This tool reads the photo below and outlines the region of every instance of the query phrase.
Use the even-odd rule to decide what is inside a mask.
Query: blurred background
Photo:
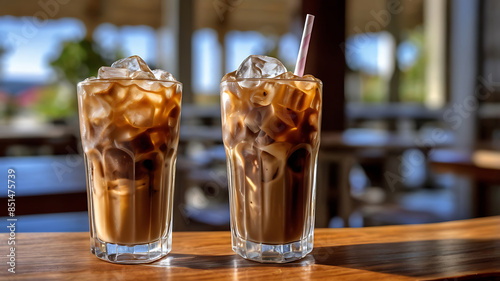
[[[88,231],[88,222],[84,165],[81,150],[76,102],[76,83],[97,73],[98,68],[126,56],[139,55],[153,68],[169,70],[184,86],[174,212],[174,230],[230,230],[225,156],[222,144],[219,97],[219,82],[224,74],[235,70],[249,54],[276,56],[292,71],[296,60],[305,14],[310,13],[316,16],[306,70],[324,82],[324,105],[321,148],[318,166],[316,227],[360,227],[382,225],[429,223],[500,214],[500,29],[500,2],[492,0],[222,0],[155,0],[145,1],[91,0],[73,1],[65,0],[1,1],[0,20],[0,175],[6,180],[9,167],[16,170],[16,205],[17,231]],[[8,216],[7,185],[0,190],[0,216]]]

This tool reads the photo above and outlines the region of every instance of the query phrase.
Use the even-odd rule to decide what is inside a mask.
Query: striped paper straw
[[[298,76],[303,76],[305,68],[306,59],[308,51],[311,36],[314,20],[314,16],[310,14],[307,14],[303,32],[299,51],[294,74]]]

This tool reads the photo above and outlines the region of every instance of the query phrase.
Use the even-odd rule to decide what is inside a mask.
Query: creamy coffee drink
[[[152,71],[139,57],[132,57],[114,63],[112,67],[102,67],[99,71],[99,77],[86,80],[78,84],[78,96],[81,134],[86,163],[89,204],[89,212],[91,223],[91,239],[97,239],[96,243],[108,243],[130,247],[138,245],[146,245],[167,239],[171,232],[172,206],[176,157],[179,134],[179,123],[181,107],[181,86],[169,73],[159,70]]]
[[[227,156],[231,206],[231,220],[233,236],[233,248],[245,257],[252,259],[247,248],[243,254],[238,244],[249,242],[268,245],[285,245],[303,241],[311,238],[314,225],[314,213],[316,164],[319,146],[322,99],[322,82],[310,75],[298,77],[287,71],[277,59],[260,56],[250,56],[237,71],[227,74],[221,81],[221,95],[223,138]],[[253,259],[265,261],[265,252],[262,256]],[[307,249],[297,254],[303,256]],[[286,257],[277,262],[287,261]]]

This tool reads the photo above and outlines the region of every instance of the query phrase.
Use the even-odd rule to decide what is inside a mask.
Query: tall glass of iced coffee
[[[261,262],[272,262],[281,263],[300,259],[312,251],[313,245],[315,198],[316,166],[319,146],[322,99],[322,82],[310,75],[299,77],[289,72],[277,59],[263,56],[249,56],[236,71],[228,74],[221,81],[221,100],[223,139],[227,156],[231,219],[232,245],[233,250],[244,258]]]
[[[151,70],[141,58],[135,56],[115,62],[111,67],[100,67],[98,78],[90,78],[78,83],[78,100],[81,135],[86,167],[90,231],[91,252],[103,260],[118,263],[142,263],[154,261],[166,255],[171,249],[172,215],[172,207],[176,158],[179,135],[179,123],[181,107],[182,85],[167,72],[162,70]]]

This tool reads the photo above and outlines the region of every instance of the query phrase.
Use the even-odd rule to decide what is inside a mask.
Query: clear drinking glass
[[[233,81],[222,81],[221,86],[222,130],[228,165],[232,242],[232,249],[241,256],[254,261],[282,263],[300,259],[312,251],[314,231],[315,208],[316,169],[319,144],[322,101],[322,82],[316,79],[241,78]]]
[[[118,263],[144,263],[156,260],[166,255],[171,250],[172,208],[176,159],[179,134],[179,123],[181,107],[182,84],[178,82],[149,79],[88,79],[78,84],[78,102],[81,134],[86,166],[90,232],[91,252],[103,260]]]

